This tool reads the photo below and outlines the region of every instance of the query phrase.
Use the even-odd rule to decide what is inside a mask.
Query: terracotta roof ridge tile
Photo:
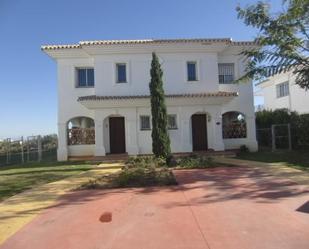
[[[176,38],[174,39],[143,39],[121,40],[98,40],[80,41],[79,43],[75,44],[53,45],[45,45],[41,46],[42,51],[43,50],[68,49],[81,48],[84,46],[101,45],[120,45],[133,44],[131,45],[138,44],[148,44],[181,43],[193,43],[214,42],[225,43],[233,45],[256,45],[256,42],[252,41],[234,41],[230,38]]]

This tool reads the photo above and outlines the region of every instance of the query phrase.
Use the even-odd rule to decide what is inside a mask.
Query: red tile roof
[[[168,94],[164,96],[167,98],[195,98],[216,97],[229,97],[238,96],[238,92],[226,92],[218,91],[220,92],[206,93],[200,93],[180,94]],[[118,100],[139,99],[146,99],[151,97],[148,95],[136,95],[116,96],[103,96],[91,95],[89,96],[83,96],[78,98],[79,103],[80,102],[85,101],[91,101]]]
[[[82,46],[101,45],[112,45],[135,44],[156,44],[179,43],[224,43],[234,45],[256,45],[256,43],[251,41],[238,41],[234,42],[231,38],[197,38],[193,39],[153,39],[131,40],[103,40],[85,41],[81,41],[77,44],[57,45],[45,45],[40,48],[43,50],[68,49],[71,49],[82,48]]]

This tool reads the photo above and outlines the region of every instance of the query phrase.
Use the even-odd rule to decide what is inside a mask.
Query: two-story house
[[[156,52],[160,59],[163,71],[164,86],[168,113],[168,125],[172,153],[213,150],[218,151],[238,148],[242,145],[246,145],[251,151],[257,150],[252,83],[235,84],[232,82],[242,74],[245,66],[243,58],[238,54],[245,48],[255,46],[254,42],[235,42],[227,38],[223,39],[177,39],[155,40],[114,40],[84,41],[71,45],[50,45],[42,46],[42,50],[57,61],[58,81],[58,160],[66,160],[72,156],[103,156],[110,153],[127,153],[131,155],[152,153],[151,122],[151,115],[149,89],[151,57],[152,52]]]
[[[300,114],[309,113],[309,91],[302,89],[299,85],[295,84],[296,75],[293,74],[291,70],[287,72],[278,74],[271,77],[261,82],[256,85],[259,89],[259,95],[263,97],[264,100],[263,109],[269,110],[282,109],[282,108],[287,109],[291,111],[296,111],[300,113]]]

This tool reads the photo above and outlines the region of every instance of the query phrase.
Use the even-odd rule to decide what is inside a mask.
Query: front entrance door
[[[125,145],[125,122],[124,117],[110,117],[109,120],[109,125],[110,145],[110,153],[124,153],[126,152]]]
[[[193,147],[193,151],[202,151],[207,150],[208,145],[207,144],[207,131],[206,114],[195,114],[191,116],[192,126],[192,137]]]

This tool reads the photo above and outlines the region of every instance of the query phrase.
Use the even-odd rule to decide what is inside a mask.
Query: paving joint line
[[[192,208],[192,204],[191,203],[187,197],[184,192],[184,187],[182,186],[180,186],[180,189],[185,199],[188,204],[188,208],[190,211],[200,232],[202,236],[206,246],[207,246],[208,249],[212,249],[211,248],[206,238],[206,237],[202,231],[201,227],[196,217]]]

